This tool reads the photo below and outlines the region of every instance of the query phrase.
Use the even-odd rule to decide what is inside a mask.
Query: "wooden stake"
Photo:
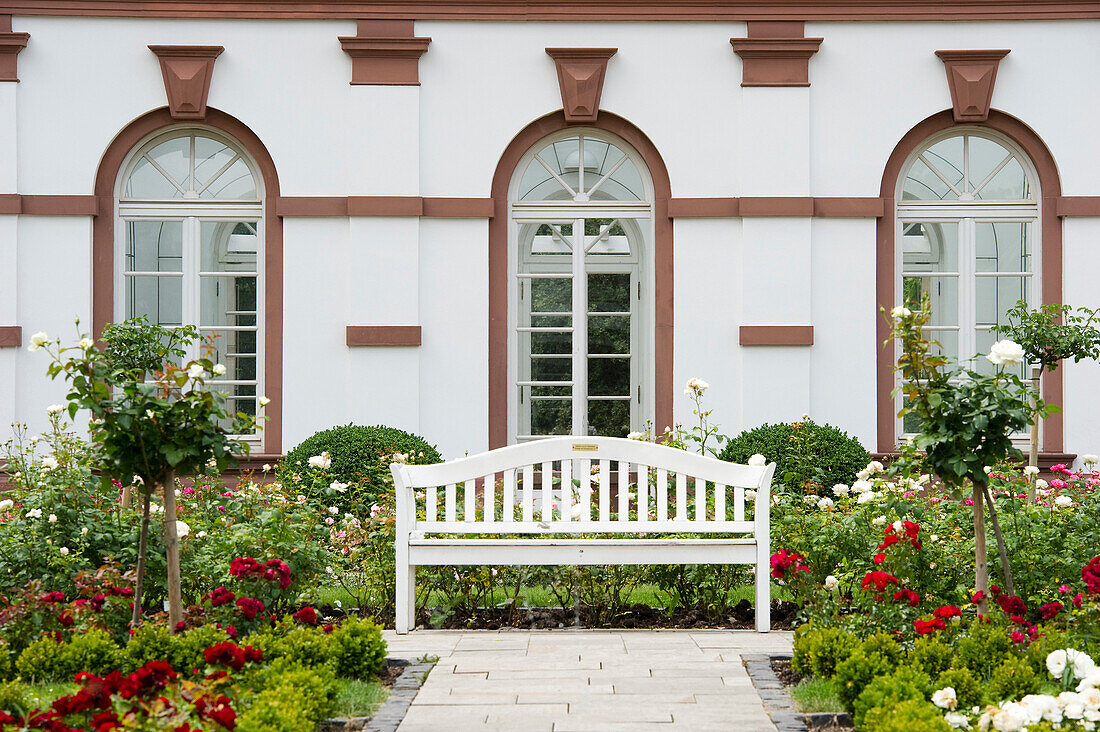
[[[133,607],[131,625],[135,628],[141,625],[142,619],[142,611],[144,580],[146,568],[146,559],[150,513],[150,492],[143,490],[143,508],[142,519],[139,537],[138,558],[137,565]]]
[[[1039,419],[1038,413],[1033,413],[1030,432],[1029,466],[1038,467],[1038,441]],[[1036,405],[1040,397],[1040,379],[1043,366],[1032,366],[1031,387]],[[1035,485],[1036,475],[1028,476],[1028,505],[1034,504],[1036,490]]]
[[[165,525],[165,540],[167,560],[167,584],[169,607],[169,617],[170,629],[174,629],[182,620],[181,585],[178,538],[176,520],[175,473],[171,470],[166,477],[163,486]]]
[[[976,590],[982,594],[982,599],[978,604],[978,613],[986,614],[989,590],[984,508],[984,498],[982,488],[978,483],[974,483],[972,496],[974,513],[975,542]]]

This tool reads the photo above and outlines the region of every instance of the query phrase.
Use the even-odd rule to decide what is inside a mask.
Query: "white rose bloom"
[[[345,493],[347,489],[348,484],[337,482],[339,481],[334,481],[330,484],[330,488],[336,492],[341,493]]]
[[[1023,474],[1026,476],[1035,476],[1040,472],[1038,467],[1029,465],[1023,468]]]
[[[26,517],[31,518],[39,518],[43,515],[41,509],[36,508],[34,509],[27,510]]]
[[[884,526],[887,522],[887,517],[880,515],[871,521],[872,525],[879,527]]]
[[[176,524],[177,537],[182,538],[186,538],[190,533],[190,528],[188,524],[177,519]]]
[[[757,494],[756,490],[749,489],[745,491],[745,499],[749,501],[755,501]]]
[[[834,591],[838,589],[839,585],[839,580],[834,576],[830,575],[826,577],[824,585],[826,589],[830,591]]]
[[[1047,481],[1043,479],[1036,479],[1035,484],[1036,489],[1046,489],[1049,485]]]
[[[832,490],[834,494],[838,496],[846,496],[850,493],[851,489],[848,485],[844,484],[835,484]]]
[[[1057,507],[1062,508],[1068,507],[1073,505],[1075,503],[1071,497],[1064,495],[1060,495],[1056,497],[1054,502]]]
[[[265,473],[271,470],[271,465],[266,463],[262,465],[262,469]]]
[[[957,698],[955,690],[951,687],[945,687],[934,692],[931,698],[932,702],[937,706],[943,709],[954,710],[957,705]]]
[[[573,519],[579,519],[582,517],[583,509],[582,504],[576,503],[571,506],[570,514]]]
[[[1067,663],[1071,666],[1074,676],[1079,679],[1084,678],[1096,670],[1096,665],[1092,658],[1086,653],[1072,649],[1066,649]]]
[[[872,502],[879,498],[879,494],[872,491],[867,491],[869,492],[860,493],[857,500],[858,504],[864,504]]]
[[[950,712],[944,715],[944,719],[953,729],[969,729],[971,726],[967,715],[959,712]]]
[[[57,523],[58,519],[58,518],[55,514],[51,513],[48,517],[48,522],[51,523]]]
[[[0,510],[6,510],[13,507],[14,503],[12,499],[5,499],[0,501]]]
[[[998,732],[1021,732],[1022,725],[1019,719],[1014,713],[1015,709],[1002,709],[993,713],[991,719],[994,729]]]
[[[709,384],[701,379],[693,378],[688,380],[685,389],[685,394],[689,396],[696,395],[700,396],[709,388]]]
[[[55,404],[48,407],[46,411],[48,415],[54,415],[59,414],[65,410],[65,406],[60,404]]]
[[[320,455],[316,456],[310,457],[308,461],[309,466],[324,469],[331,467],[331,459],[327,451],[323,451]]]
[[[44,332],[38,332],[31,336],[31,341],[27,351],[34,352],[38,350],[49,341],[48,335]]]
[[[67,556],[69,553],[69,549],[66,547],[59,547],[59,552],[63,555]]]
[[[872,474],[884,472],[884,467],[882,463],[878,461],[872,461],[867,467],[871,472]]]
[[[187,373],[189,377],[193,379],[201,377],[205,372],[205,370],[201,364],[197,363],[192,363],[189,367]]]
[[[1095,669],[1084,676],[1081,680],[1076,690],[1080,693],[1086,693],[1090,690],[1097,690],[1095,705],[1100,707],[1100,669]]]
[[[58,462],[54,456],[48,456],[42,459],[42,463],[43,467],[48,470],[52,470],[58,468]]]
[[[214,365],[213,370],[213,374],[216,376],[223,376],[226,372],[226,367],[222,364],[218,364]]]
[[[891,310],[891,314],[893,318],[898,319],[911,316],[912,312],[909,308],[900,305],[895,307]]]
[[[79,342],[79,347],[84,350],[90,349],[94,344],[92,340],[88,338],[82,338]]]
[[[196,538],[204,538],[207,536],[207,532],[203,531],[201,531],[196,534]]]
[[[897,532],[902,532],[904,528],[904,523],[900,519],[895,521],[892,525],[896,533]]]
[[[395,452],[392,456],[392,462],[400,464],[406,464],[409,456],[403,453]]]
[[[934,543],[938,542],[940,537],[935,534],[930,535],[930,540],[933,544]]]
[[[861,479],[854,482],[851,487],[851,491],[855,493],[864,493],[873,490],[872,484],[868,481],[864,479]]]
[[[261,407],[266,405],[270,403],[271,400],[265,396],[260,396],[258,400],[258,402]]]
[[[1089,466],[1095,466],[1100,460],[1095,454],[1086,454],[1082,456],[1082,461],[1084,465]]]
[[[998,341],[992,345],[990,352],[986,357],[991,363],[998,366],[1008,364],[1018,364],[1023,363],[1025,356],[1023,349],[1020,345],[1010,340],[1006,339]]]
[[[338,514],[339,513],[339,509],[335,506],[331,506],[327,509],[329,514],[334,515]]]
[[[748,465],[753,466],[762,466],[766,465],[766,459],[762,454],[757,453],[752,455],[748,460]]]
[[[1046,661],[1046,665],[1052,677],[1058,679],[1062,678],[1067,662],[1067,654],[1066,650],[1056,650],[1047,655]]]
[[[984,466],[983,469],[984,473],[987,475],[991,474],[993,468],[990,466]]]
[[[832,508],[834,504],[833,500],[829,498],[825,497],[817,501],[817,508],[820,510],[827,510]]]
[[[627,434],[627,439],[639,441],[644,439],[644,432],[631,432]]]
[[[80,532],[81,536],[85,536],[87,535],[89,531],[88,527],[82,527]]]

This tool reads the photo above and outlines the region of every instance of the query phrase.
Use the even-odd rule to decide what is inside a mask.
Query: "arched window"
[[[944,354],[978,371],[988,371],[992,364],[976,355],[985,353],[999,336],[992,329],[1005,323],[1005,313],[1021,299],[1033,307],[1040,301],[1040,198],[1037,173],[1028,157],[1007,137],[987,128],[950,128],[928,139],[910,155],[897,182],[895,291],[907,305],[915,306],[926,293],[931,299],[932,318],[926,330],[941,346]],[[917,428],[911,415],[898,425],[899,436],[913,433]]]
[[[259,396],[264,395],[264,199],[262,178],[252,160],[235,141],[218,132],[203,128],[179,128],[155,134],[136,147],[121,172],[117,190],[115,313],[116,320],[142,316],[163,326],[196,325],[210,350],[200,355],[201,345],[194,346],[188,357],[207,355],[227,368],[226,376],[217,382],[227,395],[229,411],[257,415]]]
[[[622,140],[601,130],[567,129],[539,141],[519,161],[510,190],[512,282],[510,288],[512,344],[510,366],[514,387],[515,438],[519,441],[560,434],[621,436],[642,428],[650,398],[652,374],[645,353],[653,353],[647,322],[652,318],[647,292],[652,292],[653,187],[641,156]]]

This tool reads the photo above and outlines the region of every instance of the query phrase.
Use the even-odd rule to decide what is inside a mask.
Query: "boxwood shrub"
[[[839,429],[826,424],[818,424],[810,420],[789,424],[767,424],[745,431],[728,441],[718,458],[731,462],[746,463],[753,454],[761,454],[770,462],[776,462],[774,483],[796,492],[823,492],[831,496],[831,488],[838,483],[851,484],[870,461],[870,454],[858,441]]]

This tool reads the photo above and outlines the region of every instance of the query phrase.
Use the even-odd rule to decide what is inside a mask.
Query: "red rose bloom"
[[[935,610],[933,614],[937,618],[944,620],[954,617],[961,617],[961,610],[956,606],[941,606]]]
[[[1055,601],[1050,603],[1044,604],[1039,607],[1040,611],[1044,620],[1050,620],[1056,617],[1064,609],[1064,605],[1060,602]]]
[[[938,617],[931,620],[915,620],[914,625],[915,631],[920,635],[927,635],[937,630],[942,630],[946,628],[944,621]]]
[[[894,593],[893,598],[894,602],[904,602],[913,607],[918,607],[920,600],[919,595],[915,591],[908,589],[901,589]]]
[[[996,597],[996,601],[999,606],[1006,615],[1023,615],[1027,610],[1025,603],[1020,597],[1012,595],[1000,595]]]
[[[213,607],[218,607],[232,602],[236,599],[236,595],[231,591],[224,587],[219,587],[206,595],[205,599],[209,600]]]
[[[972,604],[977,604],[981,602],[981,601],[985,599],[985,591],[977,591],[972,595],[971,600]]]
[[[803,571],[808,571],[808,567],[801,563],[806,559],[799,554],[792,552],[788,552],[785,548],[773,554],[770,559],[770,563],[772,568],[771,574],[774,578],[783,579],[787,576],[788,571],[792,572]]]
[[[865,590],[873,586],[878,593],[883,593],[889,585],[899,585],[898,579],[889,573],[882,571],[871,571],[866,574],[862,582],[862,588]]]
[[[239,610],[247,619],[252,620],[256,618],[264,609],[264,603],[258,599],[242,597],[237,599],[236,606]]]
[[[302,624],[313,626],[318,625],[319,617],[315,609],[310,606],[305,606],[292,615],[293,619]]]
[[[1100,556],[1096,556],[1087,564],[1081,569],[1081,576],[1087,587],[1090,594],[1100,594]]]
[[[873,560],[875,565],[881,565],[885,560],[885,553],[880,552],[874,556]]]

